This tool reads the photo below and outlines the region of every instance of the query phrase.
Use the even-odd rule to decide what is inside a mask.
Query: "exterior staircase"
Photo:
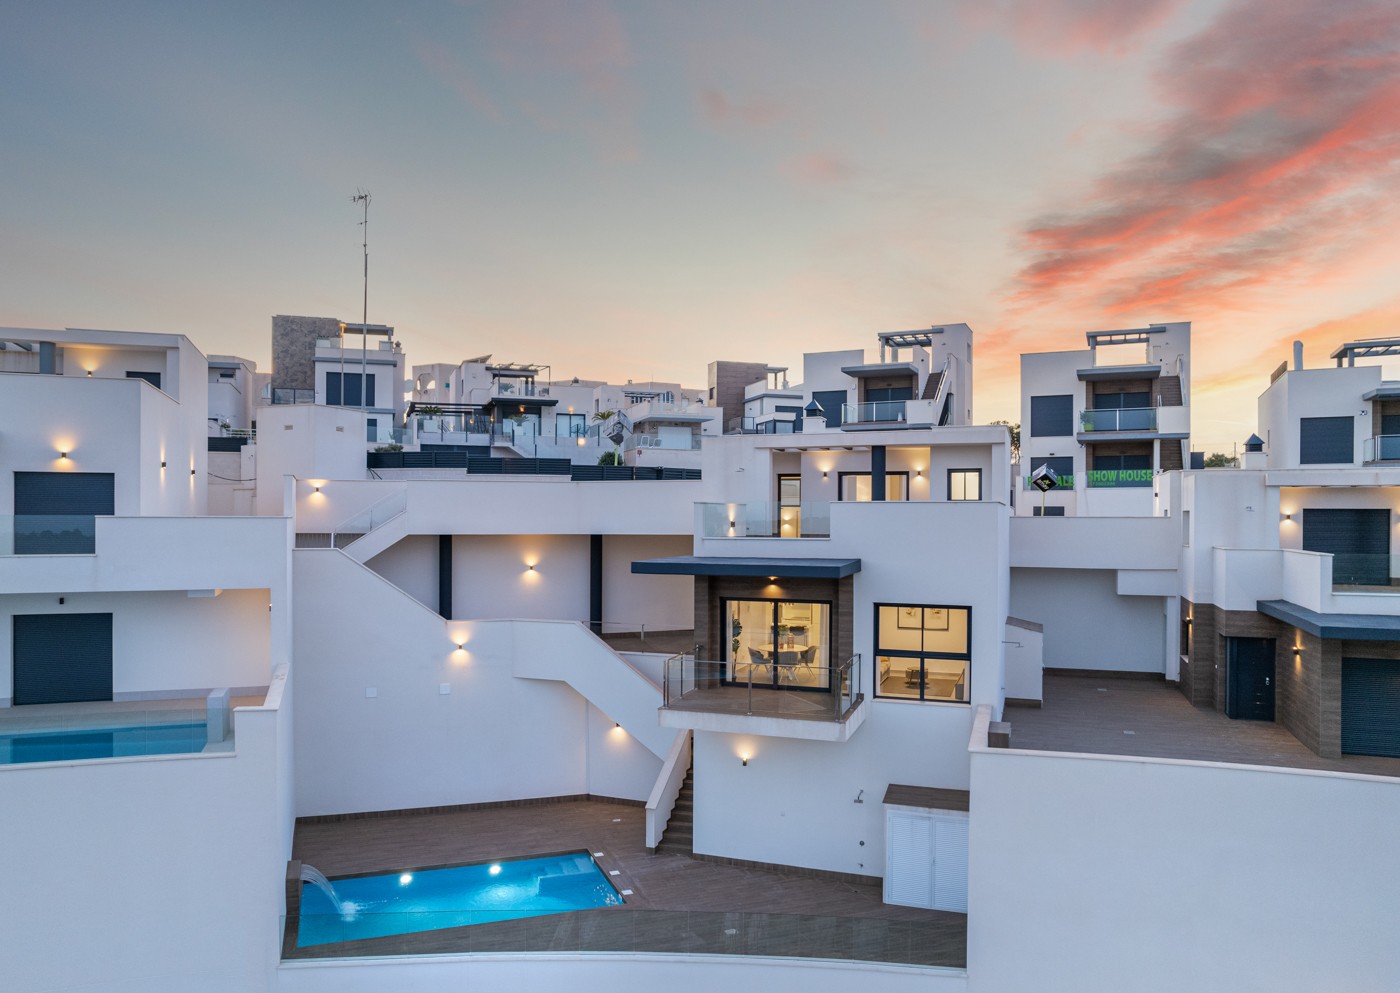
[[[921,399],[931,400],[936,398],[943,375],[942,371],[930,375],[927,380],[923,391]]]
[[[1183,468],[1183,462],[1180,442],[1174,439],[1163,439],[1161,443],[1160,460],[1160,471],[1164,472],[1174,470],[1179,470]]]
[[[694,821],[693,778],[693,762],[687,772],[658,849],[659,852],[689,855],[693,854],[693,825]]]

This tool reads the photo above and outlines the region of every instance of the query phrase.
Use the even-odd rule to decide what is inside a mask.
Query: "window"
[[[948,500],[953,501],[981,501],[981,469],[949,469],[948,474]]]
[[[582,414],[565,414],[555,414],[555,438],[560,439],[572,439],[586,436],[587,432],[586,416]]]
[[[128,379],[142,379],[158,389],[161,389],[161,374],[157,372],[127,371],[124,376]]]
[[[1034,437],[1055,436],[1068,436],[1074,434],[1073,417],[1073,395],[1057,395],[1053,396],[1031,396],[1031,426],[1030,435]]]
[[[1094,394],[1092,398],[1094,410],[1117,409],[1137,409],[1151,407],[1151,391],[1138,392],[1104,393]]]
[[[872,473],[843,472],[838,474],[839,490],[839,501],[869,502],[872,498]],[[909,483],[908,472],[886,472],[886,491],[885,500],[890,501],[908,501]]]
[[[362,407],[361,386],[362,377],[360,373],[344,373],[342,390],[342,373],[329,371],[326,375],[326,404],[332,406]],[[363,399],[363,406],[371,407],[375,405],[375,380],[373,374],[363,377],[367,383],[366,394]]]
[[[726,681],[770,688],[821,690],[830,689],[830,603],[804,601],[722,600],[722,612],[725,619]]]
[[[876,695],[882,697],[966,703],[970,701],[970,607],[878,603],[875,607],[874,657]]]
[[[1035,506],[1033,509],[1033,516],[1040,517],[1065,517],[1065,507],[1061,506]]]
[[[802,535],[801,524],[801,475],[779,475],[777,479],[779,528],[779,537],[798,537]]]

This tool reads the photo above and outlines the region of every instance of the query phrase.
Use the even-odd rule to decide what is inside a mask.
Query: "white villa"
[[[0,328],[0,628],[0,987],[7,991],[587,990],[752,988],[954,993],[1395,989],[1400,970],[1400,857],[1389,843],[1400,808],[1400,389],[1374,362],[1400,352],[1400,338],[1342,344],[1331,367],[1305,369],[1302,352],[1261,381],[1258,427],[1238,468],[1202,469],[1190,448],[1190,323],[1088,333],[1088,349],[1022,356],[1022,447],[1004,427],[974,420],[973,331],[964,323],[877,334],[876,348],[805,354],[800,374],[759,362],[713,362],[707,385],[582,381],[494,355],[411,367],[393,327],[277,316],[270,374],[235,356],[206,356],[183,334]],[[466,920],[410,900],[431,870],[580,851],[615,906]],[[403,906],[338,905],[340,922],[385,926],[311,944],[310,895],[372,876],[403,892]],[[1043,496],[1029,481],[1044,466],[1058,478]]]

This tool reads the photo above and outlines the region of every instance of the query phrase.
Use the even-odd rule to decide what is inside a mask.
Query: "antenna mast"
[[[362,235],[363,268],[363,290],[361,331],[362,337],[362,365],[360,387],[362,411],[366,408],[367,392],[367,312],[368,266],[367,236],[368,224],[368,210],[371,200],[370,191],[362,191],[357,188],[357,193],[350,198],[352,203],[363,203]],[[344,398],[345,386],[343,371],[343,332],[342,334],[342,402]]]

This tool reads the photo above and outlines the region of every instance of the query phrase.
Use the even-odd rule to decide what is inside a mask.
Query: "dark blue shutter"
[[[1342,663],[1341,727],[1341,753],[1400,757],[1400,661],[1383,659],[1365,659],[1343,658]]]
[[[1300,418],[1300,464],[1351,464],[1354,460],[1354,418],[1350,416],[1334,417]]]
[[[95,516],[114,514],[114,475],[109,473],[64,473],[14,472],[14,550],[16,554],[92,554],[95,550]]]
[[[1390,510],[1386,509],[1305,509],[1302,513],[1302,545],[1304,550],[1332,554],[1334,584],[1390,586],[1389,551]]]
[[[342,399],[342,391],[341,374],[333,372],[328,372],[326,376],[326,404],[332,406],[337,406],[341,405]]]
[[[1057,395],[1055,396],[1032,396],[1031,401],[1031,436],[1036,437],[1073,435],[1073,395]]]
[[[112,700],[112,615],[108,613],[69,614],[15,615],[13,620],[14,705]]]
[[[370,374],[365,374],[365,396],[364,405],[372,408],[375,404],[375,377]]]
[[[812,396],[814,401],[821,406],[827,427],[839,427],[842,422],[842,409],[847,400],[848,393],[842,389],[834,391],[814,391]]]

